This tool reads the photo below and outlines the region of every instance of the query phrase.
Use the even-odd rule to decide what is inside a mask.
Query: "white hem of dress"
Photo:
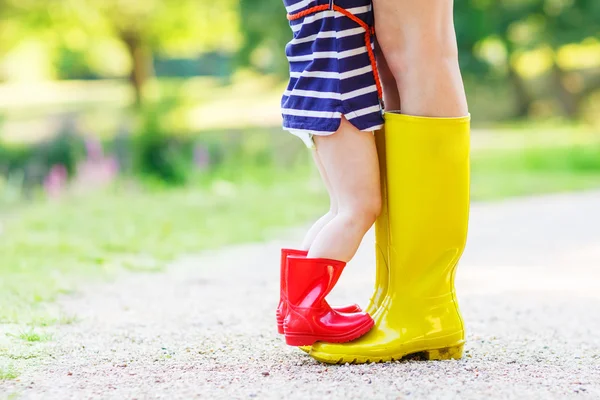
[[[315,143],[313,137],[314,135],[321,136],[329,136],[335,133],[335,132],[316,131],[312,130],[307,130],[288,128],[284,129],[299,138],[300,138],[309,149],[315,149]],[[378,130],[383,128],[384,124],[381,124],[361,130],[361,132],[369,132],[373,133]]]

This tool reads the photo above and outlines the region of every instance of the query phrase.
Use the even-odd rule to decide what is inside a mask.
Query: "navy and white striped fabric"
[[[365,43],[365,30],[349,18],[338,12],[331,10],[326,10],[290,22],[294,37],[286,47],[286,54],[290,64],[290,81],[282,99],[283,128],[305,140],[310,147],[311,135],[328,135],[337,131],[343,115],[357,128],[362,131],[375,131],[383,126],[382,110],[378,94],[373,71]],[[336,0],[334,4],[347,10],[371,26],[373,25],[372,0]],[[318,5],[330,4],[330,0],[283,0],[288,13],[294,14]]]

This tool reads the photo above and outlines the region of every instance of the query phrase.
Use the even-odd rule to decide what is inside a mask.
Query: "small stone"
[[[263,372],[262,371],[262,376],[266,377],[271,375],[270,374],[268,371],[267,371]]]

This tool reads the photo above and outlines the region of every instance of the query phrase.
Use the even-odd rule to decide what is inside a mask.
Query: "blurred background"
[[[81,276],[105,276],[121,269],[159,271],[173,256],[232,243],[261,240],[273,236],[282,228],[306,224],[327,209],[327,196],[303,143],[280,129],[279,100],[286,84],[287,66],[283,48],[291,37],[281,0],[55,0],[0,0],[0,322],[30,321],[43,324],[54,317],[44,311],[47,301],[73,290]],[[456,2],[456,25],[462,66],[473,119],[473,200],[478,201],[536,194],[600,188],[600,3],[596,0],[465,0]]]

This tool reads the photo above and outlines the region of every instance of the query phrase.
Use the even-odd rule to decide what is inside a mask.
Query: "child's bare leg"
[[[330,198],[330,208],[329,212],[321,217],[311,228],[306,235],[303,242],[302,248],[306,250],[310,249],[315,239],[319,233],[338,213],[338,201],[335,193],[320,159],[318,151],[313,151],[313,157],[328,191]],[[388,65],[387,61],[378,47],[377,58],[378,69],[383,88],[384,102],[387,110],[401,110],[401,103],[397,84],[395,78]]]
[[[365,234],[373,224],[380,213],[381,201],[378,160],[374,137],[372,133],[359,131],[343,117],[340,128],[335,134],[328,136],[315,136],[318,154],[336,197],[338,206],[337,214],[317,235],[309,251],[309,258],[328,258],[348,262],[355,254]]]
[[[319,232],[337,215],[338,205],[337,199],[323,165],[316,150],[313,150],[313,157],[314,161],[317,166],[330,198],[330,207],[329,211],[313,224],[305,236],[302,247],[305,250],[309,250]]]

